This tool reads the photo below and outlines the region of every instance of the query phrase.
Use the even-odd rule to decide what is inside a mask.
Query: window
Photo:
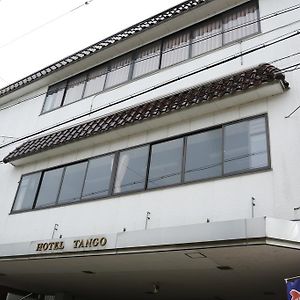
[[[222,46],[222,22],[220,19],[216,19],[203,24],[202,23],[193,31],[192,46],[192,57],[194,57],[201,54],[220,47]]]
[[[130,52],[125,55],[112,60],[59,83],[49,87],[43,108],[43,113],[92,95],[148,73],[170,66],[218,48],[230,43],[252,35],[259,32],[258,4],[257,1],[250,1],[235,8],[204,21],[145,46],[139,49]]]
[[[131,64],[131,56],[128,56],[117,59],[111,63],[109,73],[107,74],[106,87],[106,88],[111,87],[124,82],[128,80],[129,79],[129,75]]]
[[[49,87],[44,104],[43,108],[43,112],[49,111],[59,107],[62,105],[62,102],[65,90],[66,85],[66,81],[64,81]]]
[[[141,147],[121,152],[120,154],[114,188],[114,193],[119,193],[131,191],[144,189],[145,185],[147,165],[149,152],[149,146]]]
[[[41,171],[37,173],[31,174],[23,176],[19,185],[13,208],[14,211],[22,210],[31,209],[33,205],[37,191],[41,175]]]
[[[231,42],[253,34],[259,32],[258,23],[258,10],[257,6],[255,2],[251,2],[251,3],[241,6],[233,10],[228,12],[228,14],[225,14],[223,21],[224,39],[224,45]]]
[[[83,74],[72,78],[68,81],[64,99],[64,105],[74,102],[82,98],[83,92],[86,76],[87,75]]]
[[[174,140],[153,145],[151,151],[151,156],[149,173],[148,182],[148,188],[152,188],[164,186],[173,184],[180,183],[181,179],[182,156],[183,146],[183,138]]]
[[[157,43],[150,46],[145,47],[143,48],[138,51],[134,62],[133,77],[134,78],[148,73],[159,69],[160,55],[160,43]]]
[[[97,93],[103,90],[104,88],[105,81],[107,70],[107,68],[105,67],[99,67],[101,68],[97,68],[89,72],[87,79],[87,80],[84,93],[84,97],[88,97],[89,96]]]
[[[65,170],[62,182],[62,184],[58,200],[58,204],[59,203],[71,202],[80,200],[82,190],[84,181],[85,173],[87,165],[87,161],[82,163],[71,165],[66,167]]]
[[[226,174],[260,168],[268,166],[268,162],[267,139],[265,118],[259,118],[226,126],[224,130],[224,173]]]
[[[83,199],[89,199],[91,198],[107,196],[109,193],[110,184],[111,180],[112,170],[114,159],[114,155],[109,155],[94,159],[91,159],[88,164],[88,168],[83,191],[82,196]]]
[[[221,176],[222,174],[222,129],[216,129],[193,135],[187,137],[186,163],[185,166],[185,178],[184,176],[186,182],[191,181]]]
[[[56,202],[59,191],[62,176],[63,172],[63,168],[59,168],[57,169],[51,170],[44,172],[43,177],[42,175],[42,180],[37,199],[35,207],[41,207],[50,205],[54,205]]]
[[[163,45],[162,56],[161,67],[163,68],[174,64],[182,61],[188,59],[189,55],[189,45],[190,35],[189,31],[184,33],[178,34],[176,36],[172,36],[164,41]]]
[[[28,210],[93,199],[99,199],[105,197],[128,192],[140,191],[167,186],[186,183],[259,170],[264,170],[270,167],[267,122],[265,115],[222,125],[195,133],[188,133],[182,137],[135,147],[72,164],[38,172],[22,176],[12,211]]]

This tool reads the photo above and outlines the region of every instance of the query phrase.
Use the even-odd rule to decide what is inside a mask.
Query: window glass
[[[187,139],[186,161],[185,170],[185,181],[190,181],[203,179],[208,178],[222,176],[222,129],[217,129],[190,136]]]
[[[61,106],[64,93],[66,85],[66,82],[64,81],[50,87],[49,87],[46,98],[44,104],[43,108],[43,112],[46,112],[54,109]]]
[[[79,75],[74,77],[68,80],[66,91],[64,99],[64,105],[74,102],[82,98],[83,94],[84,85],[86,77],[86,74],[81,74]]]
[[[268,166],[268,162],[267,139],[265,118],[260,118],[241,122],[225,126],[224,137],[224,173],[231,173],[246,170],[259,168]]]
[[[160,43],[156,43],[156,44],[149,46],[143,48],[138,51],[134,64],[133,74],[133,78],[140,76],[159,69],[160,53]]]
[[[71,202],[80,200],[86,168],[87,166],[87,162],[83,162],[83,163],[76,164],[68,166],[65,168],[65,172],[64,174],[61,188],[58,201],[60,203]]]
[[[102,66],[99,68],[97,68],[89,72],[86,84],[84,93],[84,97],[86,97],[97,93],[103,90],[106,76],[107,70],[107,68]]]
[[[27,209],[31,209],[33,206],[41,175],[41,171],[37,173],[31,174],[23,176],[20,183],[14,205],[13,209],[14,211]]]
[[[145,183],[147,165],[149,150],[149,146],[144,146],[146,147],[141,147],[121,152],[119,158],[117,171],[115,183],[114,188],[114,193],[119,193],[124,192],[144,189]]]
[[[181,179],[183,141],[183,140],[183,138],[174,140],[153,145],[151,151],[151,157],[149,173],[148,182],[148,188],[152,188],[179,183],[180,183]]]
[[[184,32],[186,33],[181,33],[174,36],[175,35],[173,35],[165,40],[164,41],[163,46],[162,57],[161,68],[166,67],[182,61],[188,59],[189,55],[189,44],[190,36],[189,32]]]
[[[65,168],[60,168],[52,170],[48,171],[45,171],[43,175],[41,184],[37,199],[36,206],[36,207],[40,207],[50,205],[54,205],[56,202],[61,182],[63,170]]]
[[[99,158],[93,159],[89,161],[87,173],[84,186],[82,197],[84,199],[107,196],[109,193],[110,182],[111,180],[112,168],[114,159],[114,155],[104,156]]]
[[[109,73],[107,75],[106,84],[106,88],[108,88],[126,81],[129,79],[129,73],[132,60],[131,61],[131,56],[127,56],[119,59],[114,60],[111,64]]]
[[[231,11],[224,16],[223,20],[224,40],[224,44],[237,40],[255,33],[259,32],[258,21],[258,9],[256,3],[250,3],[247,5],[243,5],[243,6]],[[250,25],[244,25],[248,23]]]
[[[198,28],[197,28],[193,31],[192,48],[192,57],[199,55],[206,52],[222,46],[222,21],[220,20],[213,20],[203,24],[200,24]]]

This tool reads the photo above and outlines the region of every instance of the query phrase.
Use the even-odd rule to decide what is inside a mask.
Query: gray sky
[[[158,0],[154,1],[120,0],[109,1],[99,0],[92,0],[88,5],[84,5],[86,0],[0,0],[0,87],[5,86],[34,72],[56,61],[142,20],[182,2],[181,0]]]

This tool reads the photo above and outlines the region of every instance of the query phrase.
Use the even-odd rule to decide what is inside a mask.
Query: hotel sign
[[[36,243],[35,252],[38,253],[47,253],[75,251],[82,250],[82,251],[89,250],[98,250],[104,248],[107,244],[107,238],[105,237],[99,237],[95,236],[97,237],[82,238],[80,239],[52,241],[40,241]]]

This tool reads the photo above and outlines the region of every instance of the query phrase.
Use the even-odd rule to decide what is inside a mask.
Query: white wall
[[[208,218],[211,222],[216,221],[251,217],[251,196],[256,198],[255,216],[271,216],[287,219],[300,218],[300,211],[294,211],[294,207],[300,206],[299,194],[300,190],[298,171],[300,164],[299,158],[300,140],[299,130],[300,126],[300,110],[289,118],[284,118],[300,104],[300,87],[299,80],[300,70],[285,74],[291,88],[283,94],[198,117],[194,119],[156,129],[149,128],[145,133],[122,137],[104,144],[94,146],[86,150],[76,151],[76,143],[73,152],[54,158],[17,167],[7,164],[0,164],[0,188],[1,192],[0,203],[0,242],[5,243],[51,238],[55,223],[59,225],[56,235],[65,237],[116,232],[126,230],[139,230],[145,227],[146,211],[152,212],[148,228],[171,226],[206,222]],[[272,169],[268,171],[231,177],[159,190],[137,193],[133,195],[114,197],[86,203],[9,215],[21,175],[33,171],[128,147],[235,120],[268,112],[270,132],[271,160]],[[236,43],[210,53],[144,77],[119,87],[40,116],[45,94],[46,88],[37,92],[40,96],[5,109],[0,110],[0,134],[18,138],[89,111],[91,104],[94,109],[155,85],[224,58],[295,30],[299,28],[299,10],[263,21],[261,25],[262,33],[240,43]],[[294,37],[285,41],[188,78],[133,99],[123,104],[90,116],[93,118],[124,107],[153,99],[198,84],[265,62],[269,62],[299,51],[300,37]],[[260,5],[260,15],[264,16],[280,9],[298,4],[298,1],[281,1],[261,0]],[[299,61],[299,55],[287,60],[282,60],[274,64],[279,67],[284,67]],[[20,143],[0,148],[0,159],[2,159]]]

